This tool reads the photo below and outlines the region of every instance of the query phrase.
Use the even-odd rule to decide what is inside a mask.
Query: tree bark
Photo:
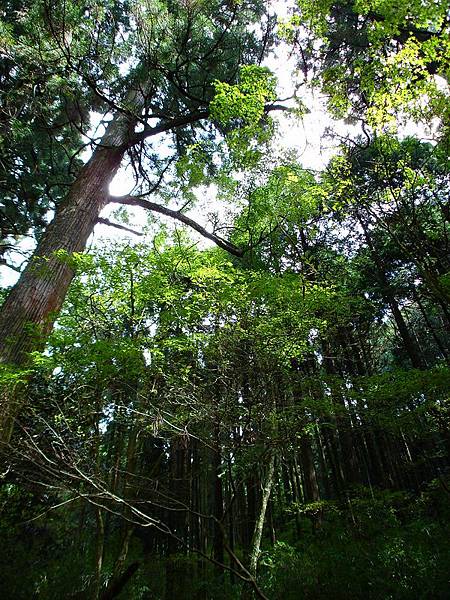
[[[275,462],[275,456],[272,452],[269,461],[268,469],[262,493],[261,505],[258,517],[255,526],[252,543],[252,550],[250,560],[250,566],[249,570],[253,577],[256,577],[257,565],[260,552],[263,531],[266,512],[268,503],[270,496],[274,478]]]
[[[122,114],[117,114],[110,123],[99,145],[74,182],[65,200],[57,209],[53,220],[48,227],[31,260],[2,306],[0,314],[0,363],[8,363],[18,367],[26,366],[30,352],[41,348],[60,310],[74,275],[74,270],[70,263],[70,256],[75,252],[82,252],[99,216],[109,197],[108,187],[119,168],[135,123]],[[20,409],[20,403],[5,400],[0,407],[0,441],[8,443],[11,435],[13,422]],[[67,258],[55,255],[61,249]]]

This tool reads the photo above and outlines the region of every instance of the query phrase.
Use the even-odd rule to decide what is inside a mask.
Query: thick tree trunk
[[[101,142],[86,165],[82,169],[64,202],[59,206],[53,219],[27,267],[5,301],[0,312],[0,363],[8,363],[19,367],[27,365],[29,352],[41,348],[61,308],[74,274],[70,261],[70,255],[75,252],[82,252],[100,214],[108,199],[109,193],[108,188],[120,165],[125,151],[130,131],[135,126],[126,115],[118,115],[110,123]],[[0,441],[8,442],[12,431],[12,423],[21,407],[6,396],[0,408]],[[69,260],[54,254],[62,250]]]
[[[124,152],[123,123],[121,128],[119,118],[117,123],[113,122],[105,135],[106,139],[83,168],[64,202],[57,210],[54,218],[37,248],[32,259],[3,305],[0,317],[0,361],[22,366],[26,361],[27,353],[35,348],[43,334],[48,333],[61,306],[74,273],[68,262],[54,255],[56,251],[63,250],[69,254],[83,251],[100,213],[108,198],[108,186],[119,168]]]

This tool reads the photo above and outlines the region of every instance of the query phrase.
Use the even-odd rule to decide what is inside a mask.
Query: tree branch
[[[148,201],[142,198],[126,195],[128,196],[110,196],[109,202],[133,206],[138,206],[150,211],[159,213],[179,221],[195,230],[204,237],[212,241],[218,246],[233,255],[239,257],[243,257],[244,251],[228,241],[213,233],[208,231],[198,223],[186,215],[178,211],[173,210],[153,202]]]
[[[191,124],[209,117],[209,109],[204,109],[168,120],[153,127],[146,125],[143,130],[132,135],[128,143],[128,147],[131,147],[149,137]],[[265,114],[275,110],[289,112],[293,109],[280,104],[267,104],[264,109]]]
[[[113,227],[118,229],[123,230],[138,236],[143,236],[143,233],[139,232],[120,224],[112,222],[107,219],[99,217],[97,220],[97,223],[102,224]]]
[[[128,146],[131,147],[149,137],[183,126],[194,123],[197,121],[208,118],[209,113],[206,109],[201,111],[198,111],[177,117],[163,122],[153,127],[146,125],[142,131],[138,132],[131,136]]]
[[[292,107],[288,107],[284,105],[280,104],[266,104],[264,108],[264,113],[268,113],[272,111],[292,112],[293,108]]]

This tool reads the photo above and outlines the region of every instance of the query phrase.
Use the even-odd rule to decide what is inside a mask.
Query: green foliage
[[[273,131],[272,121],[266,116],[266,107],[276,99],[276,78],[267,68],[254,65],[247,65],[240,68],[238,83],[231,85],[227,82],[217,81],[213,82],[215,94],[210,104],[210,113],[213,120],[220,124],[226,134],[226,139],[233,161],[240,167],[250,167],[255,164],[262,155],[260,147],[271,139]]]
[[[19,420],[0,476],[1,597],[103,597],[109,584],[136,568],[120,595],[127,598],[241,598],[251,594],[245,582],[257,520],[264,521],[261,558],[255,578],[268,598],[439,598],[448,596],[449,515],[448,494],[449,405],[448,222],[449,163],[444,146],[384,135],[341,149],[321,175],[304,169],[293,154],[264,156],[275,127],[266,110],[276,99],[276,76],[259,64],[272,34],[270,24],[262,40],[259,31],[264,2],[201,1],[66,4],[49,13],[41,0],[23,9],[12,0],[2,14],[0,36],[2,97],[1,164],[5,171],[5,239],[42,227],[46,210],[58,204],[79,168],[80,133],[90,110],[127,114],[133,107],[125,91],[140,88],[145,106],[135,118],[143,126],[201,113],[203,117],[185,127],[174,127],[166,147],[170,162],[159,156],[161,142],[144,141],[138,158],[129,150],[143,194],[152,182],[145,172],[170,176],[158,193],[165,202],[182,197],[188,207],[202,186],[216,185],[218,198],[233,203],[237,214],[228,217],[229,238],[245,253],[240,260],[217,249],[199,250],[181,229],[170,239],[162,228],[143,244],[118,243],[87,253],[57,252],[34,262],[44,275],[50,260],[69,266],[77,274],[44,352],[32,353],[32,366],[25,371],[2,366],[0,377],[1,400],[20,402],[25,392],[29,401]],[[310,62],[336,116],[364,117],[377,129],[384,129],[403,112],[415,115],[424,97],[429,99],[425,120],[448,111],[447,90],[441,90],[432,75],[448,70],[447,22],[442,3],[408,2],[400,7],[384,1],[322,2],[299,1],[299,11],[281,27],[291,43],[305,40],[304,59]],[[262,511],[264,488],[272,486],[265,515]],[[268,459],[275,457],[273,480],[268,482]]]
[[[224,125],[228,125],[234,120],[238,120],[245,125],[253,125],[258,124],[264,114],[264,110],[266,103],[276,100],[276,79],[267,68],[254,65],[241,67],[238,84],[233,85],[219,81],[214,82],[215,95],[210,105],[210,111],[213,119]]]
[[[283,24],[282,33],[290,42],[295,42],[295,30],[306,26],[311,36],[306,43],[307,51],[302,53],[302,58],[311,53],[311,65],[316,71],[316,82],[328,97],[330,110],[337,117],[365,116],[370,125],[380,130],[396,126],[405,113],[413,116],[414,120],[430,123],[434,117],[442,118],[442,132],[446,133],[449,106],[448,91],[434,75],[448,80],[449,66],[448,25],[447,4],[443,2],[417,2],[413,0],[399,4],[381,1],[370,2],[366,1],[343,2],[298,0],[298,12],[290,22]]]
[[[396,493],[376,491],[374,495],[367,490],[361,490],[362,494],[351,498],[348,506],[323,503],[319,525],[312,530],[304,523],[298,539],[291,543],[280,541],[264,554],[263,564],[266,569],[264,579],[266,592],[272,599],[291,598],[357,598],[446,598],[447,591],[446,573],[448,569],[448,524],[446,520],[448,500],[442,490],[431,487],[421,496],[414,498],[405,493]],[[439,517],[434,516],[439,505]]]
[[[257,0],[248,3],[237,10],[234,2],[137,2],[95,1],[86,6],[70,1],[51,9],[43,0],[34,0],[25,6],[14,0],[8,3],[0,16],[0,98],[2,106],[0,133],[0,199],[0,260],[25,234],[40,238],[47,225],[49,215],[62,201],[81,168],[83,152],[89,144],[94,149],[103,124],[94,132],[90,132],[91,115],[133,114],[134,106],[131,90],[141,89],[146,98],[145,117],[135,114],[137,123],[155,118],[162,122],[206,108],[215,96],[215,81],[232,88],[242,62],[240,90],[249,99],[248,106],[273,99],[274,79],[251,65],[264,51],[256,30],[251,31],[249,25],[258,22],[264,11],[263,3]],[[205,145],[213,147],[216,161],[207,152],[204,167],[211,172],[217,159],[218,141],[211,129],[194,126],[174,129],[167,147],[173,149],[173,159],[182,157],[188,148]],[[151,184],[144,172],[156,173],[155,180],[167,165],[150,142],[143,152],[145,168],[140,167],[139,185]],[[270,134],[246,123],[248,136],[266,140]],[[200,183],[199,168],[193,170],[189,185]],[[237,153],[240,142],[229,127],[228,133]],[[82,134],[87,135],[91,143],[86,144]]]
[[[198,447],[202,471],[192,474],[198,484],[213,475],[201,458],[220,433],[221,453],[233,459],[219,465],[223,491],[232,482],[244,482],[263,471],[269,449],[286,462],[293,453],[302,460],[305,442],[317,457],[317,436],[383,434],[389,443],[430,448],[421,455],[399,463],[408,482],[420,477],[433,464],[444,464],[444,432],[448,427],[448,369],[440,366],[427,370],[398,370],[357,377],[344,362],[343,372],[326,373],[330,352],[339,356],[342,350],[325,346],[362,315],[373,315],[364,298],[352,298],[353,273],[346,261],[337,269],[338,261],[328,255],[335,272],[331,278],[322,264],[314,283],[289,269],[273,272],[261,263],[258,270],[232,261],[222,250],[199,251],[179,234],[175,242],[160,235],[151,251],[146,245],[117,245],[84,257],[60,254],[78,273],[45,353],[34,356],[34,375],[29,391],[34,401],[24,423],[35,432],[31,448],[41,448],[58,465],[56,489],[49,496],[39,495],[42,485],[54,486],[54,477],[30,449],[26,429],[17,435],[19,452],[13,455],[13,471],[40,483],[26,504],[21,480],[5,488],[11,512],[3,516],[5,547],[14,546],[14,564],[22,565],[27,555],[22,539],[25,521],[49,510],[49,517],[30,551],[40,576],[24,580],[19,591],[13,569],[6,567],[5,583],[19,597],[37,593],[44,598],[65,594],[68,587],[85,595],[93,586],[97,528],[94,505],[83,506],[83,499],[92,484],[106,490],[105,518],[108,522],[101,582],[105,586],[120,550],[122,525],[128,510],[107,495],[111,485],[116,498],[134,498],[128,480],[130,440],[137,439],[137,507],[148,519],[169,520],[165,504],[182,500],[183,488],[173,488],[173,448],[189,448],[192,439],[207,443]],[[272,518],[279,542],[273,546],[265,538],[258,581],[269,598],[372,597],[408,598],[420,593],[444,598],[445,580],[433,570],[445,573],[448,531],[446,497],[438,483],[425,490],[383,489],[383,473],[372,487],[344,482],[333,497],[309,498],[302,483],[302,496],[293,499],[280,471],[277,476],[272,499]],[[142,561],[142,566],[127,586],[126,597],[137,598],[148,592],[162,599],[173,571],[178,586],[193,595],[207,588],[214,599],[240,597],[242,588],[179,549],[169,554],[161,537],[161,550],[153,550],[151,561],[144,560],[147,528],[136,526],[126,562]],[[278,185],[282,206],[292,206],[292,224],[317,219],[318,205],[296,207],[295,198],[319,185],[310,175],[289,165],[269,174],[266,203]],[[346,425],[350,409],[359,415],[355,425]],[[163,496],[154,496],[153,480],[164,488]],[[234,548],[243,561],[248,551],[244,545]],[[81,518],[84,524],[79,538],[74,533]],[[244,433],[236,444],[239,427]],[[45,553],[40,548],[52,540]]]

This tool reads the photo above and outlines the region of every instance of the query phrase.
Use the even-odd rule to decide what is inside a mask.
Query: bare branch
[[[111,222],[107,219],[99,217],[97,220],[97,223],[105,225],[119,229],[133,234],[139,236],[143,236],[143,233],[141,232],[136,231],[130,228],[120,224]]]
[[[186,215],[178,211],[173,210],[153,202],[148,201],[142,198],[126,195],[128,196],[110,196],[109,202],[133,206],[139,206],[150,211],[159,213],[179,221],[195,230],[207,239],[211,240],[218,246],[233,255],[239,257],[243,257],[244,251],[228,241],[213,233],[208,231],[201,225]]]

